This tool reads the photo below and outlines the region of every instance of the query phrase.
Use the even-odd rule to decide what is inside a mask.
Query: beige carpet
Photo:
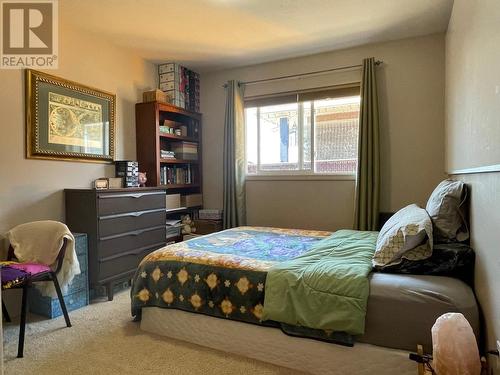
[[[156,374],[215,374],[219,375],[230,374],[299,374],[291,370],[163,337],[145,333],[139,329],[139,324],[131,322],[129,295],[126,291],[116,295],[113,302],[102,301],[69,313],[74,327],[66,328],[62,317],[51,320],[47,320],[34,316],[30,316],[26,334],[24,358],[16,359],[17,349],[18,325],[11,323],[4,323],[5,374],[38,374],[86,374]]]

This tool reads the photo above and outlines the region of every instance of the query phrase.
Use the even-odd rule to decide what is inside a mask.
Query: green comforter
[[[266,280],[263,320],[271,320],[310,328],[345,332],[354,335],[364,334],[366,309],[369,292],[369,283],[368,276],[372,268],[372,258],[375,248],[378,232],[340,230],[315,245],[310,251],[291,260],[280,263],[269,270]]]

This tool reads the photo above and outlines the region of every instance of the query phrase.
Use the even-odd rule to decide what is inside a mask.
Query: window
[[[246,102],[245,114],[246,132],[246,151],[247,175],[269,174],[338,174],[347,175],[356,173],[359,123],[359,114],[360,96],[356,95],[306,100],[301,100],[298,94],[299,101],[289,97],[285,103],[280,103],[284,100],[256,100]],[[305,99],[313,95],[309,94],[301,96]]]

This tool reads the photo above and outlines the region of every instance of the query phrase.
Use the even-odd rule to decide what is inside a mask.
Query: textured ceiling
[[[177,61],[203,71],[251,64],[316,53],[375,42],[393,40],[445,31],[447,27],[454,0],[176,0],[60,0],[60,18],[62,22],[111,40],[116,44],[136,50],[142,57],[152,61]]]

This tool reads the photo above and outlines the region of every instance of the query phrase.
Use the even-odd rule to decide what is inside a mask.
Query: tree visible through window
[[[247,174],[268,174],[272,173],[285,174],[355,174],[357,166],[357,155],[359,124],[359,114],[360,96],[355,96],[330,99],[325,99],[256,107],[249,107],[245,109],[246,124],[246,148]]]

